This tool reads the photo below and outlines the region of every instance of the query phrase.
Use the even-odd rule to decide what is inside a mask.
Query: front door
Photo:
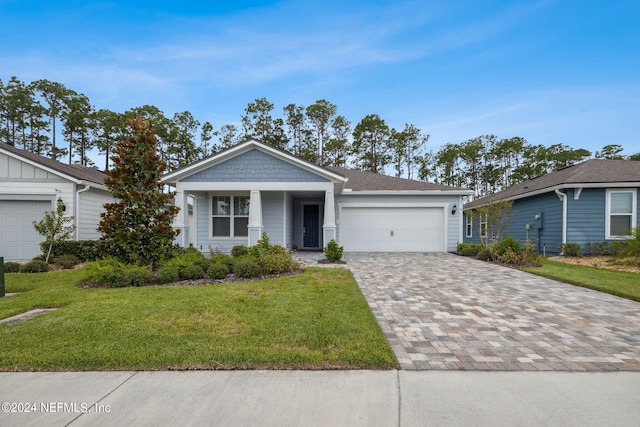
[[[320,248],[319,235],[319,205],[303,205],[303,248]]]

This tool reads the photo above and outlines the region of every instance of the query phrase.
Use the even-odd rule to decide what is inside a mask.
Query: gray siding
[[[101,234],[97,230],[101,218],[100,214],[105,211],[104,204],[114,202],[114,199],[109,192],[93,189],[79,193],[79,204],[77,238],[80,240],[94,240],[100,238]]]
[[[327,179],[256,149],[253,149],[202,171],[196,173],[182,180],[186,182],[329,182]]]
[[[294,200],[291,193],[287,192],[285,195],[286,199],[286,213],[285,211],[286,219],[286,238],[285,247],[291,250],[294,246]]]
[[[582,245],[589,242],[601,242],[605,241],[606,193],[606,189],[584,189],[580,195],[579,200],[574,200],[574,189],[566,190],[568,203],[567,240],[568,243],[578,243]]]
[[[262,210],[263,231],[267,233],[271,244],[285,246],[284,237],[284,211],[283,202],[284,204],[283,192],[261,192]]]
[[[50,180],[59,182],[63,181],[59,176],[51,174],[44,170],[4,154],[0,153],[0,178],[27,180]]]

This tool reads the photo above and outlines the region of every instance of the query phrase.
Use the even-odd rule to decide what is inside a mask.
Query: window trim
[[[608,240],[621,240],[630,238],[632,235],[611,235],[610,224],[611,215],[631,215],[631,232],[637,227],[637,189],[619,189],[606,189],[605,206],[605,238]],[[619,193],[632,193],[632,209],[629,214],[611,213],[611,195]]]
[[[218,193],[214,194],[210,194],[210,208],[209,235],[210,239],[240,239],[244,240],[248,239],[248,229],[246,235],[235,235],[235,218],[247,218],[247,223],[249,218],[249,214],[245,215],[235,215],[235,201],[236,197],[243,197],[248,199],[249,195],[241,194]],[[221,218],[229,218],[229,235],[221,236],[216,236],[212,233],[214,229],[213,222],[216,217]],[[217,197],[229,197],[229,209],[230,215],[214,215],[214,210],[215,206],[214,199]]]
[[[486,238],[487,236],[488,222],[488,216],[489,215],[480,213],[479,216],[479,236],[482,238]]]
[[[473,215],[469,213],[466,213],[465,216],[466,216],[465,233],[465,237],[470,238],[474,237],[473,236]]]

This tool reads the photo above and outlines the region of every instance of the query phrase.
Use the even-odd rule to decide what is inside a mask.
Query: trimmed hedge
[[[48,272],[48,265],[45,261],[39,260],[34,260],[20,266],[19,271],[21,273],[29,273]]]
[[[65,255],[74,255],[82,262],[94,261],[99,259],[102,257],[98,248],[99,240],[82,240],[78,241],[70,240],[56,240],[53,244],[50,259],[53,258]],[[45,255],[48,250],[48,244],[45,242],[41,242],[40,248]]]

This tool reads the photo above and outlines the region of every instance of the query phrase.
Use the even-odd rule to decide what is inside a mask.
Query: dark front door
[[[319,205],[303,205],[303,247],[308,248],[317,248],[320,246],[319,241]]]

